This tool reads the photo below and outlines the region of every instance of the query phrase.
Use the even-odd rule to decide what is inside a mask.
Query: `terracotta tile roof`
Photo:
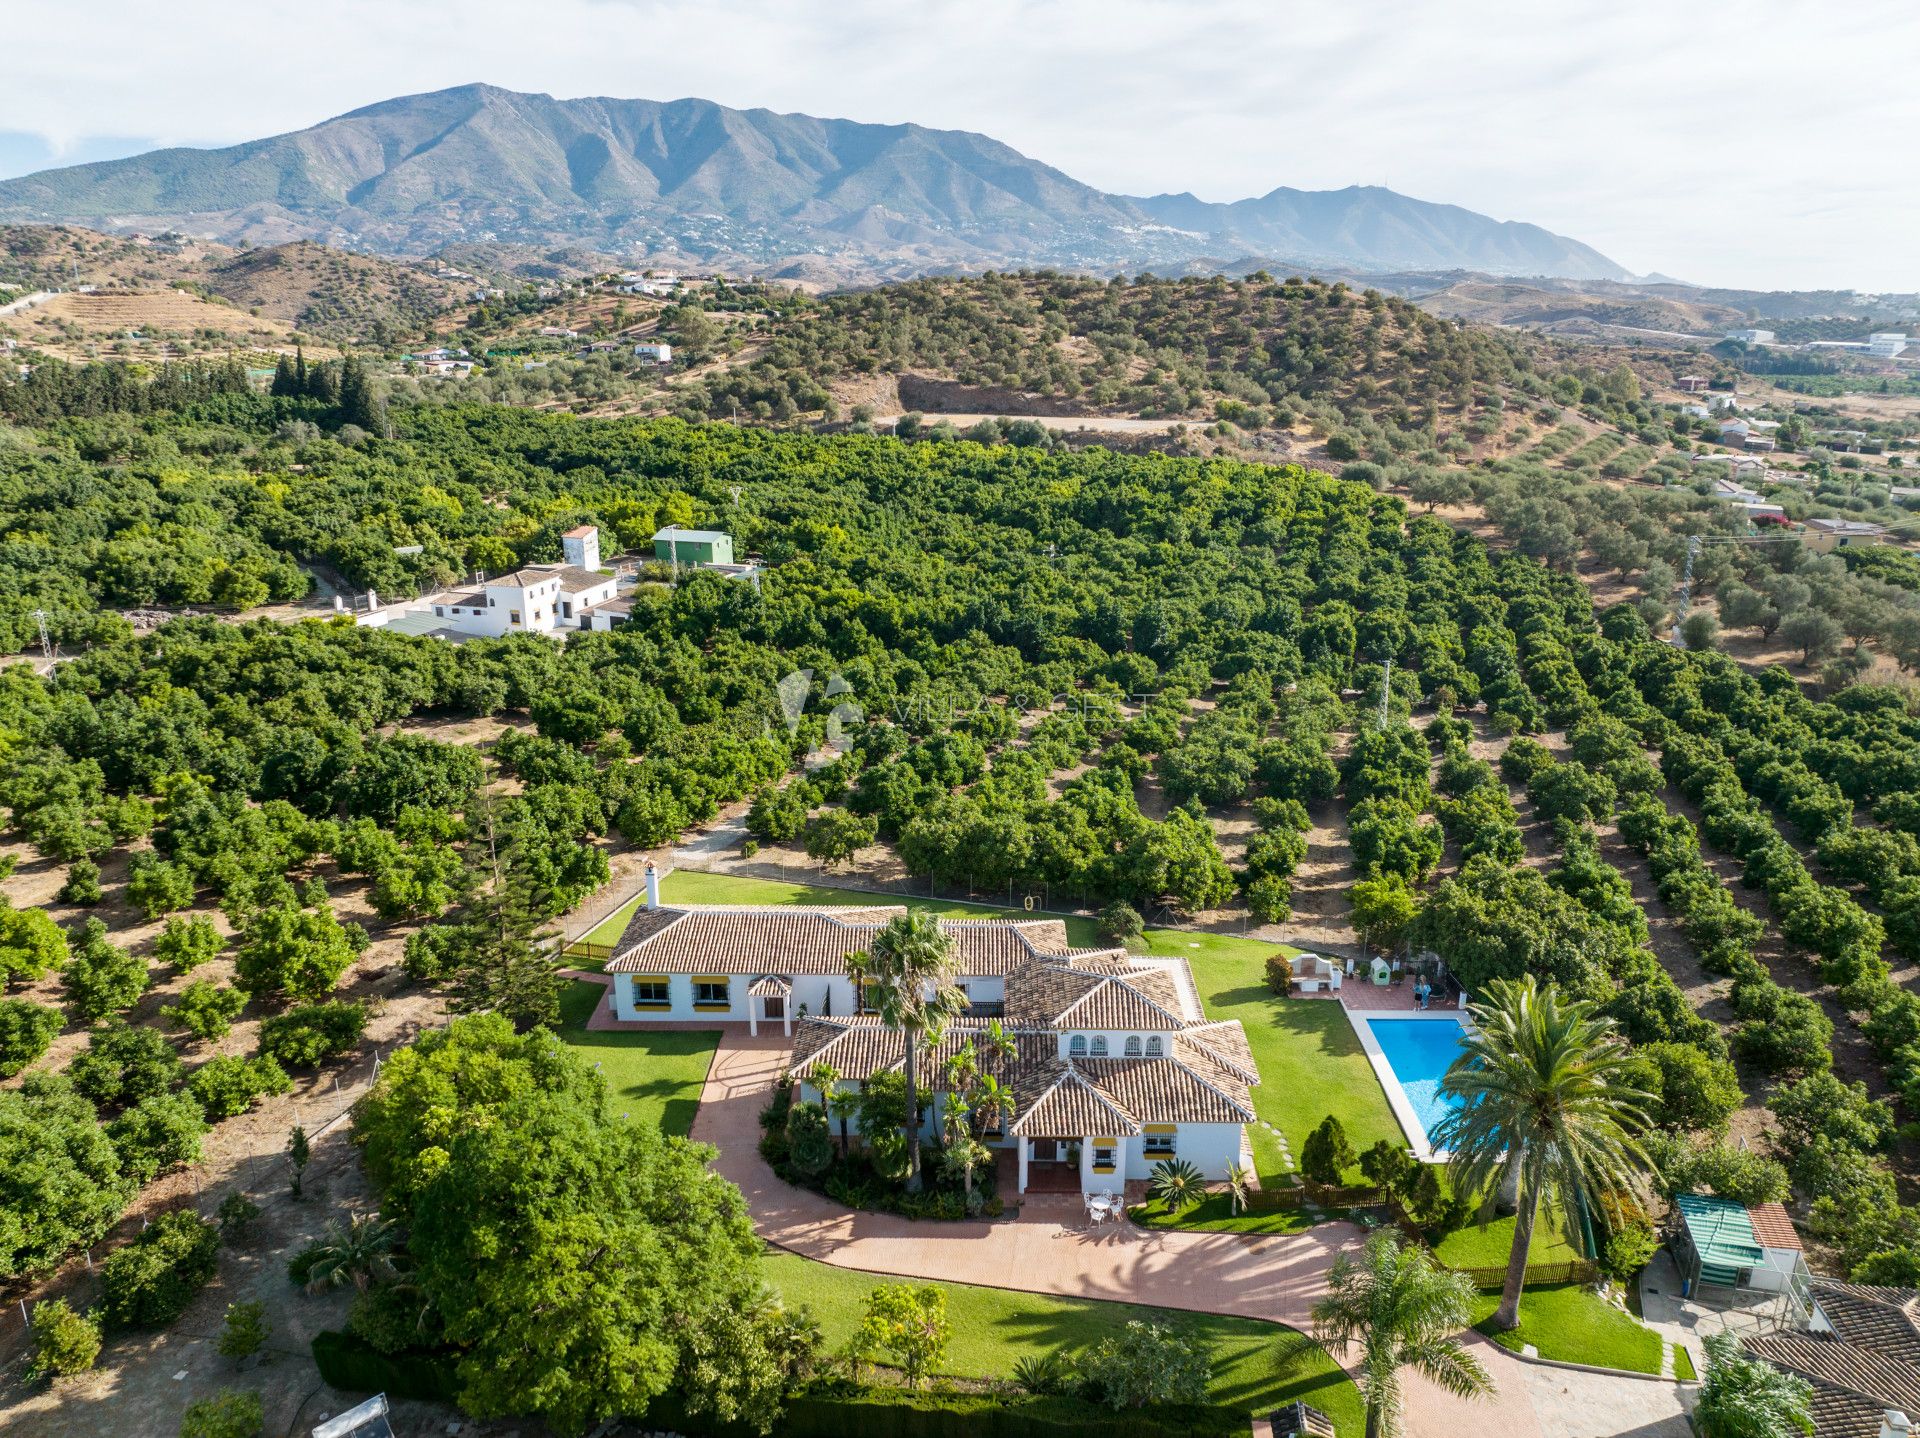
[[[897,1071],[905,1065],[905,1045],[901,1031],[883,1024],[877,1015],[861,1015],[842,1018],[809,1018],[798,1022],[790,1067],[796,1074],[822,1058],[831,1064],[846,1081],[863,1083],[875,1073]],[[979,1030],[957,1025],[950,1028],[938,1045],[919,1047],[916,1068],[921,1084],[931,1087],[931,1078],[950,1057],[960,1052]]]
[[[1254,1120],[1248,1080],[1213,1060],[1213,1049],[1187,1045],[1179,1035],[1164,1058],[1060,1058],[1058,1029],[1011,1029],[1018,1053],[1008,1080],[1015,1100],[1008,1133],[1029,1137],[1074,1138],[1138,1133],[1143,1125],[1158,1123],[1245,1123]],[[875,1014],[842,1018],[806,1018],[798,1024],[790,1068],[798,1073],[820,1058],[832,1064],[845,1080],[861,1082],[877,1072],[898,1070],[904,1064],[904,1044],[898,1031],[883,1024]],[[983,1031],[982,1024],[953,1024],[939,1045],[921,1052],[919,1070],[924,1078]],[[1227,1049],[1229,1037],[1246,1046],[1237,1023],[1201,1025],[1210,1043]]]
[[[1812,1296],[1837,1336],[1843,1343],[1913,1364],[1920,1364],[1920,1332],[1915,1323],[1915,1309],[1920,1300],[1920,1290],[1905,1288],[1884,1288],[1815,1278],[1811,1285]]]
[[[1006,1009],[1010,1022],[1024,1026],[1120,1030],[1178,1030],[1185,1027],[1178,989],[1171,977],[1155,966],[1120,965],[1108,959],[1087,961],[1032,962],[1007,977]]]
[[[1070,1138],[1131,1136],[1140,1132],[1140,1122],[1118,1105],[1077,1064],[1055,1060],[1051,1064],[1028,1070],[1016,1077],[1016,1115],[1007,1130],[1011,1135],[1032,1138]]]
[[[1749,1206],[1747,1211],[1756,1239],[1763,1248],[1800,1251],[1803,1245],[1783,1204],[1777,1201]]]
[[[1874,1432],[1878,1431],[1878,1409],[1897,1408],[1912,1414],[1920,1412],[1920,1367],[1837,1340],[1801,1334],[1778,1334],[1748,1340],[1744,1346],[1749,1352],[1786,1371],[1796,1373],[1813,1382],[1873,1401],[1876,1407]]]
[[[1884,1409],[1879,1403],[1815,1380],[1809,1411],[1817,1438],[1881,1438]]]
[[[1259,1083],[1259,1072],[1243,1028],[1238,1019],[1196,1025],[1181,1032],[1175,1039],[1175,1051],[1204,1071],[1209,1068],[1244,1085]]]
[[[615,947],[606,972],[820,975],[845,974],[845,954],[865,948],[888,920],[906,911],[900,906],[871,905],[828,908],[663,906],[637,909]],[[1063,924],[1057,920],[941,920],[941,927],[953,940],[961,976],[1003,976],[1040,956],[1069,953]]]
[[[1089,1059],[1072,1061],[1105,1096],[1140,1123],[1248,1123],[1256,1118],[1245,1083],[1223,1084],[1177,1057],[1161,1059]]]

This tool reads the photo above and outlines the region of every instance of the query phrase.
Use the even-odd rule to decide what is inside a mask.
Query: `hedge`
[[[424,1353],[382,1354],[351,1334],[325,1329],[312,1339],[311,1350],[322,1377],[330,1386],[350,1392],[385,1393],[390,1397],[453,1403],[458,1386],[452,1354]]]

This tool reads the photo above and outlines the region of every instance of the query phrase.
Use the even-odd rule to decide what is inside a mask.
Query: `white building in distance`
[[[593,526],[581,526],[561,537],[565,563],[525,567],[481,582],[475,587],[436,597],[431,606],[433,615],[455,634],[477,637],[498,637],[518,632],[545,633],[567,630],[610,629],[630,612],[629,602],[616,598],[617,577],[598,571],[598,532]]]

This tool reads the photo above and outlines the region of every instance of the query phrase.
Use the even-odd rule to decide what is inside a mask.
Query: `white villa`
[[[1247,1161],[1244,1127],[1255,1119],[1249,1088],[1260,1080],[1241,1024],[1206,1020],[1184,959],[1138,958],[1121,949],[1073,949],[1060,920],[942,919],[958,959],[958,979],[973,1007],[917,1065],[929,1089],[941,1063],[1000,1019],[1017,1052],[1001,1077],[1013,1094],[1012,1112],[985,1141],[1015,1153],[1018,1187],[1116,1194],[1168,1157],[1188,1160],[1208,1179],[1224,1179],[1231,1163]],[[867,1010],[848,973],[846,955],[864,948],[901,907],[882,905],[840,908],[668,906],[659,902],[657,873],[649,867],[647,904],[636,911],[608,961],[614,1016],[626,1021],[711,1022],[777,1023],[795,1041],[790,1066],[795,1075],[824,1059],[853,1087],[904,1064],[903,1036]],[[822,1097],[802,1082],[799,1098]]]
[[[598,530],[591,526],[581,526],[562,535],[563,563],[530,566],[480,582],[472,588],[436,596],[431,605],[432,614],[456,634],[489,637],[521,632],[547,633],[568,629],[608,629],[630,612],[630,606],[616,598],[618,582],[613,574],[599,571]]]

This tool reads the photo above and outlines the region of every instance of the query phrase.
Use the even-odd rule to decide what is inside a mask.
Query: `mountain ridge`
[[[1280,187],[1263,196],[1221,205],[1184,194],[1138,198],[1105,193],[982,133],[727,107],[708,100],[563,99],[475,84],[375,102],[303,129],[212,150],[180,147],[0,180],[0,221],[82,223],[113,229],[168,227],[244,245],[308,239],[402,255],[467,243],[584,244],[638,255],[676,251],[764,267],[801,254],[869,264],[879,276],[1030,264],[1099,271],[1203,263],[1227,254],[1383,268],[1445,268],[1619,279],[1629,273],[1590,247],[1523,222],[1505,222],[1369,186],[1318,192]]]

